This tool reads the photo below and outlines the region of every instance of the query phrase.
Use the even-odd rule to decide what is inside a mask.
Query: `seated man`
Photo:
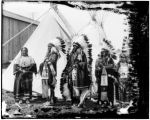
[[[25,47],[24,46],[21,50],[21,57],[19,57],[16,61],[14,65],[14,72],[13,72],[15,76],[14,90],[14,94],[16,102],[22,103],[22,100],[26,100],[26,103],[29,103],[32,96],[32,89],[33,73],[37,74],[35,73],[37,73],[36,65],[33,58],[29,56],[28,55],[28,49]]]

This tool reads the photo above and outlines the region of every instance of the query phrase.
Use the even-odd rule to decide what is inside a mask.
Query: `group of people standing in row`
[[[32,57],[28,56],[28,50],[25,46],[21,50],[21,55],[16,61],[14,65],[14,73],[15,77],[14,90],[14,94],[16,102],[23,103],[21,102],[26,101],[26,103],[30,103],[30,101],[32,97],[32,89],[33,73],[38,74],[36,73],[40,72],[39,73],[42,79],[42,98],[46,99],[48,105],[50,103],[52,104],[56,102],[55,94],[54,91],[57,80],[56,81],[57,71],[57,61],[60,56],[59,52],[56,47],[52,44],[50,44],[52,43],[48,44],[48,51],[44,60],[40,65],[39,70],[38,72],[37,71],[36,63]],[[120,61],[119,61],[116,66],[113,60],[109,51],[105,49],[103,49],[100,54],[99,54],[95,64],[95,74],[98,86],[98,101],[106,101],[104,100],[110,101],[113,105],[114,95],[114,83],[116,83],[116,97],[121,101],[128,101],[128,99],[126,93],[127,89],[128,73],[129,63],[128,65],[127,57],[125,54],[121,54],[120,57]],[[65,78],[69,84],[72,102],[76,96],[81,96],[82,91],[85,91],[85,89],[89,89],[89,87],[91,83],[91,78],[90,69],[87,61],[87,57],[82,48],[78,43],[74,44],[73,49],[68,58],[67,64],[65,70]],[[116,79],[112,78],[115,77]]]
[[[126,93],[128,89],[128,84],[127,86],[129,75],[129,65],[127,56],[124,54],[120,54],[120,59],[116,66],[113,58],[110,53],[109,50],[103,48],[98,56],[98,57],[95,63],[95,69],[96,83],[98,86],[98,90],[96,91],[98,94],[98,104],[103,104],[107,102],[110,106],[114,104],[114,99],[119,100],[117,101],[125,102],[129,101],[128,97],[127,97]],[[74,44],[73,45],[73,49],[69,57],[67,65],[65,69],[64,78],[65,79],[67,78],[69,89],[71,93],[72,104],[73,103],[78,99],[81,102],[77,105],[81,105],[84,98],[88,93],[89,88],[91,92],[92,95],[94,93],[93,92],[91,88],[90,88],[93,83],[92,82],[91,67],[88,62],[88,59],[81,45],[77,43],[76,43]],[[95,87],[97,86],[92,86]]]

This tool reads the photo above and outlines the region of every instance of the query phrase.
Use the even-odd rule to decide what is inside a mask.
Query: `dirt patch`
[[[57,119],[68,118],[106,118],[116,118],[121,117],[116,114],[117,112],[117,106],[115,107],[103,107],[103,108],[99,105],[96,104],[98,103],[95,103],[89,100],[87,100],[82,108],[79,108],[75,106],[72,106],[71,102],[67,102],[63,100],[57,100],[56,104],[53,106],[44,106],[45,101],[40,98],[42,97],[38,96],[34,97],[33,102],[32,100],[30,104],[22,103],[24,104],[19,104],[20,107],[18,107],[15,103],[14,97],[12,92],[10,92],[2,90],[2,101],[5,101],[7,105],[7,109],[6,110],[9,114],[9,116],[3,116],[3,118],[42,118],[53,118]],[[15,115],[13,114],[17,111],[20,114]],[[126,117],[125,115],[124,117]]]

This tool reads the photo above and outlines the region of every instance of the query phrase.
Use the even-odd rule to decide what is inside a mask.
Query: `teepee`
[[[47,46],[50,41],[57,37],[61,37],[66,43],[66,44],[70,43],[70,37],[72,33],[72,32],[68,30],[65,24],[61,18],[58,13],[59,11],[54,10],[56,9],[51,8],[45,15],[33,34],[31,36],[27,41],[24,46],[25,47],[27,47],[29,51],[29,56],[33,57],[37,65],[37,67],[38,69],[41,62],[42,62],[45,56],[47,50]],[[9,91],[13,91],[14,81],[13,69],[13,65],[16,59],[20,56],[20,51],[18,54],[7,69],[3,74],[2,77],[2,89],[8,90]],[[59,88],[59,81],[61,74],[61,72],[65,66],[66,62],[66,58],[65,55],[60,55],[62,56],[58,61],[57,65],[59,65],[59,69],[57,71],[58,75],[57,76],[57,80],[58,80],[55,91],[56,91],[56,97],[61,97],[61,96]],[[39,75],[37,75],[33,77],[33,91],[40,93],[42,92],[41,85],[41,80]],[[59,53],[62,54],[64,53]],[[63,61],[63,65],[62,63]]]

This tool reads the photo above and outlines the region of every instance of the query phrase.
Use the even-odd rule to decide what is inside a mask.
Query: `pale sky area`
[[[24,2],[4,2],[3,7],[3,9],[17,14],[30,18],[35,19],[35,20],[46,11],[50,8],[50,5],[47,3],[38,3],[38,2],[36,3],[32,2],[34,3]]]
[[[128,29],[128,26],[123,25],[123,24],[125,21],[124,20],[126,16],[122,15],[115,14],[111,12],[104,12],[104,28],[107,38],[108,39],[112,41],[112,43],[116,49],[120,48],[121,47],[123,38],[127,33],[124,32],[124,28]],[[3,9],[26,17],[31,18],[35,20],[44,13],[50,8],[50,4],[48,3],[39,2],[35,3],[23,2],[4,2]],[[84,27],[86,27],[89,23],[91,20],[89,13],[89,11],[85,11],[73,8],[63,5],[59,5],[58,8],[59,10],[66,19],[71,25],[73,29],[77,32]],[[40,21],[43,19],[41,18],[38,20]]]

